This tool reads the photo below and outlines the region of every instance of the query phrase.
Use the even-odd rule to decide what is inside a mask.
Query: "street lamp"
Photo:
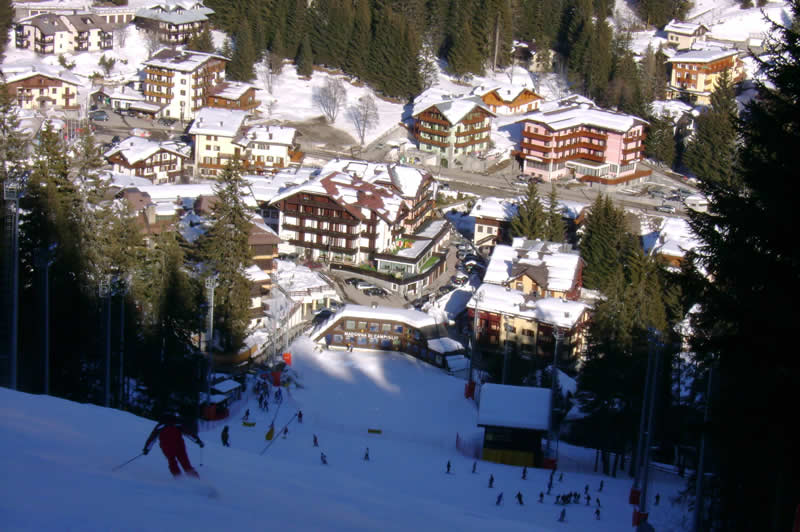
[[[110,358],[111,344],[110,340],[111,334],[111,310],[110,306],[111,292],[111,280],[110,276],[106,275],[100,281],[98,288],[99,297],[105,301],[105,312],[106,316],[105,333],[106,344],[105,353],[105,376],[104,399],[104,405],[110,408],[111,398],[110,384],[111,376],[111,362]]]

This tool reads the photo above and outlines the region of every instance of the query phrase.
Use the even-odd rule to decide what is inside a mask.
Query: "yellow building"
[[[672,99],[681,99],[695,105],[709,105],[711,95],[716,85],[718,78],[723,71],[729,71],[732,83],[738,83],[744,79],[744,72],[743,63],[738,56],[738,51],[726,49],[708,49],[706,50],[693,50],[677,53],[667,60],[670,67],[670,81],[667,91],[667,98]]]
[[[678,50],[689,50],[697,40],[705,40],[705,35],[709,30],[705,25],[696,23],[682,22],[672,19],[664,28],[665,34],[666,32],[668,44]]]

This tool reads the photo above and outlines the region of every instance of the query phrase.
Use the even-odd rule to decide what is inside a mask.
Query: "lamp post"
[[[43,276],[43,321],[44,326],[43,343],[43,367],[44,371],[43,380],[43,393],[48,396],[50,392],[50,350],[49,343],[50,337],[49,294],[49,269],[53,262],[53,255],[57,244],[51,244],[47,249],[36,249],[34,252],[34,260],[36,267]]]
[[[548,412],[548,438],[546,452],[548,459],[551,455],[552,449],[552,442],[555,431],[554,424],[554,413],[556,390],[556,386],[558,379],[558,351],[559,343],[563,336],[556,326],[553,327],[554,347],[554,355],[551,374],[551,382],[550,405]]]
[[[211,375],[213,367],[213,359],[209,342],[213,342],[214,312],[214,292],[217,285],[218,274],[214,274],[205,279],[204,283],[208,305],[208,309],[206,327],[206,338],[203,346],[203,350],[206,354],[208,359],[208,368],[206,378],[206,387],[207,399],[210,400],[210,389]]]
[[[705,427],[707,427],[709,422],[711,397],[712,391],[712,382],[714,374],[714,367],[712,366],[707,373],[707,391],[705,399],[704,416],[704,429],[701,438],[696,478],[695,499],[695,504],[693,520],[693,532],[700,532],[704,504],[703,503],[703,489],[705,470],[705,448],[706,444]]]
[[[111,297],[110,276],[104,276],[101,280],[98,289],[99,297],[104,300],[105,312],[105,338],[106,342],[105,349],[105,375],[104,398],[104,404],[107,408],[111,406],[111,358],[110,354],[111,348],[111,308],[110,301]]]

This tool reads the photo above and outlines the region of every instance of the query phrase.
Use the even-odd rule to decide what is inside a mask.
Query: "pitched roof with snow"
[[[273,125],[269,126],[263,125],[256,125],[246,129],[241,136],[233,142],[238,145],[246,146],[253,142],[266,144],[292,146],[296,133],[296,129],[291,127],[286,127]]]
[[[535,430],[548,430],[551,390],[547,388],[540,388],[486,383],[481,386],[477,425],[515,428]]]
[[[142,161],[163,150],[177,155],[184,158],[189,158],[192,149],[184,143],[173,141],[159,142],[140,137],[132,136],[122,141],[116,146],[105,153],[104,157],[109,158],[118,154],[126,160],[128,164],[133,164]]]
[[[210,95],[217,98],[221,98],[231,100],[237,100],[243,96],[248,91],[252,89],[256,89],[255,85],[243,82],[226,80],[212,89]]]
[[[46,13],[42,14],[36,15],[19,20],[19,25],[27,25],[35,27],[45,36],[49,36],[59,32],[69,32],[70,30],[62,20],[60,15]]]
[[[213,9],[205,7],[201,2],[182,0],[163,0],[151,7],[137,10],[136,17],[150,19],[176,25],[207,21],[209,15],[214,13]]]
[[[705,25],[697,23],[683,22],[672,19],[664,28],[664,32],[669,33],[673,33],[690,36],[694,35],[696,31],[702,28],[708,31],[708,29]]]
[[[682,257],[688,252],[700,245],[701,241],[692,231],[687,221],[681,218],[666,217],[659,232],[656,245],[654,246],[653,253],[674,257]]]
[[[81,79],[67,70],[62,70],[57,67],[37,62],[19,62],[17,63],[5,63],[0,68],[7,84],[27,79],[39,75],[74,85],[83,85]]]
[[[485,197],[477,200],[472,209],[469,215],[476,218],[484,218],[493,219],[501,221],[509,221],[517,214],[518,204],[515,202],[504,198],[492,197]]]
[[[359,177],[339,172],[334,172],[329,174],[322,173],[304,183],[285,189],[274,196],[270,203],[274,203],[299,193],[308,193],[324,195],[334,200],[338,203],[357,219],[364,220],[370,218],[370,210],[389,223],[396,219],[402,204],[402,198],[389,186],[369,182]]]
[[[520,291],[494,284],[484,283],[478,289],[467,304],[467,308],[477,308],[482,311],[499,314],[512,315],[520,318],[547,324],[553,326],[570,329],[577,325],[581,317],[589,307],[583,303],[555,298],[543,298],[537,299],[527,296]]]
[[[247,114],[245,111],[205,107],[200,109],[188,132],[190,135],[212,135],[228,137],[232,138],[236,136],[244,123]]]
[[[435,107],[445,118],[452,125],[458,124],[472,111],[477,107],[490,116],[496,116],[485,105],[482,99],[476,96],[466,97],[442,101],[435,103],[425,102],[415,107],[412,113],[415,117],[421,113],[431,108]]]
[[[338,312],[328,319],[326,323],[334,323],[342,319],[354,318],[359,319],[387,320],[402,323],[417,329],[421,329],[427,327],[435,327],[437,324],[435,319],[426,313],[411,309],[407,309],[381,306],[374,307],[359,305],[347,304]],[[325,327],[321,327],[312,335],[311,339],[317,341],[322,337]]]

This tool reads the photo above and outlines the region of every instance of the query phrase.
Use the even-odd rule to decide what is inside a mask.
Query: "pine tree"
[[[345,65],[346,71],[363,79],[367,76],[366,66],[371,38],[371,15],[369,7],[369,2],[366,0],[357,0],[355,7],[354,23],[351,37],[349,41]]]
[[[758,84],[759,95],[746,106],[738,131],[741,142],[732,177],[722,171],[730,152],[719,150],[720,160],[707,165],[718,178],[701,180],[700,189],[711,198],[707,213],[690,212],[690,225],[703,244],[688,260],[700,265],[686,281],[694,289],[690,297],[699,304],[699,312],[692,314],[693,339],[692,348],[703,367],[716,366],[715,379],[720,385],[712,399],[712,421],[708,429],[711,466],[718,477],[719,495],[713,517],[719,528],[736,532],[755,529],[773,532],[791,529],[800,492],[800,469],[794,437],[794,418],[775,405],[795,404],[800,370],[795,354],[796,300],[793,288],[800,279],[800,258],[794,237],[797,147],[800,143],[800,41],[797,25],[772,26],[768,60],[761,63],[765,81]],[[761,426],[757,438],[735,438],[737,426]],[[741,456],[765,456],[769,459],[756,462],[742,461]],[[800,16],[800,3],[793,1],[791,7],[795,22]]]
[[[236,35],[234,43],[235,43],[232,57],[227,69],[229,78],[236,81],[251,81],[255,76],[253,68],[257,57],[250,24],[244,23]]]
[[[310,77],[313,72],[313,64],[312,49],[310,39],[307,34],[303,39],[294,63],[297,65],[297,72],[298,76]]]
[[[14,10],[12,0],[0,0],[0,60],[2,60],[8,43],[9,33],[14,21]]]
[[[213,41],[210,29],[207,24],[202,31],[193,35],[188,42],[187,49],[207,53],[214,53],[214,48]]]
[[[674,130],[675,128],[670,118],[666,117],[661,118],[653,116],[649,118],[650,124],[645,142],[645,153],[646,157],[653,159],[662,163],[671,168],[675,161],[676,154]]]
[[[728,183],[734,178],[733,165],[734,167],[737,136],[736,128],[737,110],[734,90],[731,84],[729,72],[725,71],[717,79],[717,84],[711,96],[711,107],[697,118],[694,137],[687,147],[683,160],[687,167],[701,180]]]
[[[479,51],[475,42],[471,27],[468,23],[457,32],[453,40],[448,53],[447,58],[450,71],[455,75],[460,77],[465,76],[471,73],[474,74],[482,75],[483,71]]]
[[[234,161],[225,168],[219,177],[219,184],[214,188],[218,200],[214,205],[211,216],[211,228],[203,237],[200,244],[202,258],[207,271],[217,273],[218,283],[215,293],[215,329],[222,349],[227,352],[238,350],[244,340],[249,321],[248,314],[250,299],[250,284],[243,271],[251,261],[248,239],[250,223],[247,208],[242,198],[245,185],[238,162]]]
[[[527,194],[523,202],[519,206],[516,214],[511,221],[511,231],[513,236],[518,237],[523,237],[530,240],[539,239],[545,239],[548,234],[548,220],[538,195],[538,190],[535,183],[532,182],[528,185]]]
[[[299,52],[303,39],[307,33],[306,24],[306,0],[288,0],[289,2],[286,26],[286,36],[285,40],[286,46],[286,57],[291,58],[296,58]]]
[[[624,251],[633,238],[625,226],[624,212],[614,206],[610,198],[600,194],[593,203],[589,214],[586,218],[584,233],[580,243],[581,255],[586,264],[583,275],[585,287],[606,291],[622,267]]]
[[[558,201],[557,193],[554,183],[548,195],[547,224],[545,239],[552,242],[564,242],[565,234],[566,229]]]
[[[20,121],[18,115],[18,109],[5,83],[0,83],[0,159],[3,163],[0,167],[0,187],[10,175],[16,175],[27,166],[25,162],[27,147],[27,143],[19,130]]]

